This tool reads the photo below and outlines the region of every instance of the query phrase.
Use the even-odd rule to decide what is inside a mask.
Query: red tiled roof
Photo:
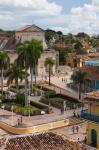
[[[36,27],[43,31],[44,33],[44,30],[37,26],[33,24],[34,25],[27,25],[20,28],[15,31],[17,32],[21,32],[26,30],[32,27]]]
[[[93,91],[89,93],[87,93],[87,96],[91,96],[98,97],[99,99],[99,90],[95,91]]]
[[[81,145],[77,143],[70,141],[67,140],[60,136],[53,133],[43,133],[45,134],[33,135],[21,137],[18,137],[9,139],[6,145],[5,150],[87,150],[86,146],[85,145]]]
[[[99,80],[99,68],[89,66],[85,66],[79,69],[83,72],[86,72],[87,74],[87,79],[92,80]]]

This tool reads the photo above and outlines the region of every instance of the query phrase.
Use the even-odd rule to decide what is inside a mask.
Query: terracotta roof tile
[[[44,30],[34,24],[30,25],[27,25],[20,28],[15,31],[17,32],[21,32],[26,30],[32,27],[36,27],[43,31],[44,31]]]

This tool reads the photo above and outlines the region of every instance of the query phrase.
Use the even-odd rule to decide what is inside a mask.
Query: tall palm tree
[[[1,86],[2,98],[3,100],[3,87],[4,73],[4,69],[5,71],[8,67],[10,63],[10,59],[7,53],[8,52],[2,51],[0,51],[0,63],[1,77]]]
[[[27,82],[28,84],[27,79],[27,71],[30,67],[31,77],[31,86],[33,82],[33,68],[36,68],[38,63],[38,60],[41,54],[43,47],[42,49],[42,44],[41,42],[34,39],[30,40],[32,41],[26,41],[22,43],[18,44],[17,48],[18,58],[17,60],[18,64],[25,68],[25,100],[26,104],[28,104],[27,95]]]
[[[28,88],[27,90],[28,84],[27,71],[29,67],[30,52],[29,51],[29,43],[30,42],[26,41],[22,43],[19,43],[17,46],[18,59],[17,57],[17,65],[18,65],[23,68],[25,69],[25,105],[28,105]]]
[[[34,39],[33,38],[30,42],[30,47],[29,45],[30,49],[30,60],[29,58],[30,63],[29,61],[31,76],[31,86],[32,88],[33,80],[33,68],[35,71],[35,83],[36,85],[36,80],[37,70],[38,60],[40,57],[43,50],[42,42]]]
[[[86,79],[86,74],[87,76],[86,72],[81,72],[80,70],[78,71],[77,71],[73,74],[71,78],[75,83],[79,85],[79,99],[81,99],[81,94],[82,88],[82,84],[84,84]]]
[[[25,72],[20,68],[17,66],[14,65],[10,68],[9,68],[6,74],[7,79],[8,77],[7,83],[9,86],[12,82],[13,84],[13,80],[16,86],[17,92],[18,94],[19,88],[19,80],[22,81],[23,80],[25,76]]]
[[[51,68],[54,64],[54,61],[52,57],[48,57],[47,59],[46,57],[45,64],[46,65],[48,65],[49,77],[49,86],[51,83]]]

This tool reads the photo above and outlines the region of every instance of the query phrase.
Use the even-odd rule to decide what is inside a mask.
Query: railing
[[[99,123],[99,115],[92,114],[87,112],[88,111],[82,111],[81,113],[81,117],[87,120],[92,121],[96,123]]]

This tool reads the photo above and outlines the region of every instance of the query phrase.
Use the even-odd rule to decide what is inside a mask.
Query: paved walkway
[[[72,117],[73,115],[73,111],[75,110],[70,110],[66,111],[62,116],[60,111],[60,114],[59,111],[56,115],[56,113],[41,115],[34,116],[28,117],[26,117],[24,116],[22,120],[23,120],[23,126],[31,126],[39,124],[48,123],[54,121],[61,120]],[[19,115],[15,115],[17,114],[4,110],[0,109],[0,121],[2,121],[8,124],[12,125],[16,125],[19,117],[20,118],[22,117]],[[76,112],[77,113],[82,109],[77,109]]]
[[[65,127],[53,130],[53,132],[64,136],[68,139],[72,141],[78,142],[78,139],[80,141],[84,141],[86,134],[86,123],[81,123],[83,124],[79,124],[79,130],[78,134],[75,128],[75,132],[73,134],[72,127],[73,126],[67,127]],[[76,124],[74,127],[76,128]]]
[[[53,84],[54,85],[50,86],[46,84],[42,86],[49,88],[47,89],[55,90],[57,94],[58,93],[63,94],[70,97],[77,99],[78,99],[78,93],[74,91],[71,89],[69,90],[65,88],[66,89],[59,87],[61,86],[57,86]]]

